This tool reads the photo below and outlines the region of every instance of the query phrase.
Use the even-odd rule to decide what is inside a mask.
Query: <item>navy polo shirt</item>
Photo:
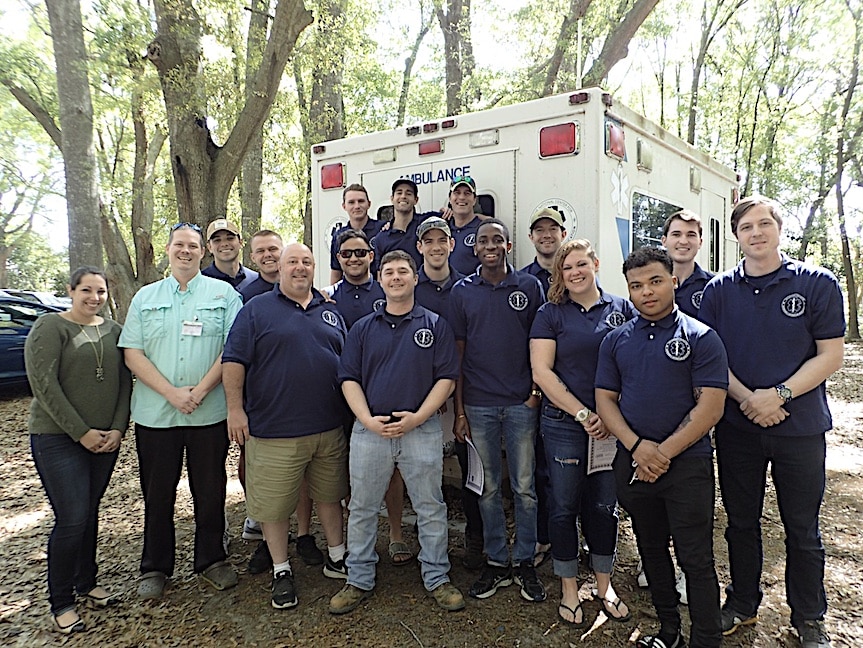
[[[451,288],[465,276],[450,265],[450,274],[443,286],[439,285],[428,278],[424,270],[424,266],[420,266],[418,272],[418,283],[415,289],[414,297],[417,303],[449,320],[451,316],[449,312],[449,299]]]
[[[338,378],[340,383],[350,380],[359,383],[362,387],[372,416],[387,415],[395,411],[417,411],[437,381],[444,379],[457,380],[459,373],[458,355],[452,330],[444,318],[416,304],[410,313],[399,320],[387,315],[384,309],[363,318],[350,330],[339,367]]]
[[[254,281],[240,289],[240,293],[244,303],[249,301],[253,297],[272,291],[276,284],[269,282],[259,275]]]
[[[449,258],[450,265],[465,275],[474,274],[480,264],[474,253],[474,248],[477,232],[483,220],[476,216],[461,228],[455,226],[454,218],[449,223],[455,243],[454,248]]]
[[[526,272],[536,277],[541,283],[546,294],[548,293],[550,287],[551,273],[540,265],[536,259],[533,262],[521,270],[521,272]]]
[[[347,411],[337,380],[338,364],[347,333],[343,320],[332,304],[316,291],[309,305],[305,309],[276,289],[247,302],[239,313],[225,343],[222,361],[242,364],[245,368],[244,408],[248,417],[250,435],[261,438],[295,438],[319,433],[336,428],[344,423]]]
[[[323,292],[334,300],[336,308],[344,319],[348,330],[361,318],[382,308],[386,301],[385,295],[379,283],[372,279],[362,284],[356,285],[342,279],[334,285],[324,288]]]
[[[331,246],[331,269],[341,271],[341,267],[339,263],[337,255],[338,251],[338,239],[340,234],[346,231],[353,229],[348,221],[348,224],[338,229],[332,237]],[[384,224],[384,221],[368,218],[366,223],[362,228],[362,230],[370,241],[379,233]]]
[[[406,230],[402,231],[394,228],[394,221],[390,221],[390,228],[380,231],[371,242],[375,252],[375,257],[372,267],[372,272],[375,277],[379,270],[381,260],[386,253],[395,250],[401,250],[407,252],[414,260],[418,269],[423,263],[423,258],[417,248],[417,227],[425,219],[432,216],[441,216],[438,211],[419,214],[415,213]]]
[[[258,273],[241,265],[235,277],[233,277],[223,272],[213,263],[201,271],[203,275],[227,282],[239,292],[259,277]]]
[[[699,312],[704,288],[709,281],[713,278],[714,274],[704,270],[696,263],[693,273],[678,287],[675,293],[675,301],[678,307],[686,314],[699,319]]]
[[[731,371],[749,389],[770,388],[788,379],[808,360],[816,355],[816,341],[844,337],[845,323],[841,290],[835,276],[825,269],[805,264],[782,255],[782,266],[762,289],[750,282],[745,275],[743,262],[733,269],[715,277],[704,290],[699,317],[718,332],[727,349]],[[825,382],[794,399],[783,407],[791,414],[779,424],[765,428],[751,422],[739,409],[739,404],[731,399],[727,400],[723,422],[743,431],[763,434],[797,436],[819,434],[832,428],[832,421],[827,402]]]
[[[599,300],[587,310],[567,296],[561,304],[548,302],[539,309],[530,331],[530,339],[548,339],[556,341],[556,350],[553,371],[576,398],[592,411],[596,410],[594,385],[600,344],[607,334],[637,316],[637,312],[629,301],[620,297],[601,293]]]
[[[728,360],[722,343],[716,332],[675,308],[671,314],[656,322],[637,317],[609,333],[600,345],[595,387],[620,393],[619,406],[624,419],[637,435],[659,443],[673,434],[685,417],[696,406],[693,390],[699,387],[728,389]],[[704,436],[679,456],[710,456],[712,451],[708,434]]]
[[[508,273],[501,283],[494,285],[484,280],[478,272],[465,277],[454,285],[450,294],[450,321],[457,339],[465,341],[462,369],[464,379],[463,396],[465,404],[473,406],[497,407],[521,404],[529,398],[532,382],[532,376],[529,360],[529,345],[528,336],[536,313],[546,299],[539,280],[529,274],[518,272],[508,265]]]

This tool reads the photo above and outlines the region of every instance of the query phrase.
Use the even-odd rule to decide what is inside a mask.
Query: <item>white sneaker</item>
[[[242,538],[245,540],[263,540],[263,533],[259,522],[251,518],[247,517],[243,525]]]
[[[678,568],[676,580],[676,589],[679,594],[680,600],[681,605],[688,605],[688,600],[686,586],[686,577],[684,572]]]

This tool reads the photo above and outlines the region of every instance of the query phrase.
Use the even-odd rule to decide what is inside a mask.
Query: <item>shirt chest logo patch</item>
[[[329,310],[324,310],[321,315],[324,322],[333,327],[336,327],[338,324],[338,319],[337,315],[333,312]]]
[[[700,309],[701,304],[703,295],[703,290],[700,290],[693,293],[690,299],[692,306],[696,309]]]
[[[525,293],[519,290],[511,292],[508,298],[508,302],[511,308],[517,311],[523,311],[528,305],[529,300]]]
[[[429,348],[433,345],[434,339],[434,334],[429,328],[420,328],[414,334],[414,342],[421,348]]]
[[[792,293],[784,298],[781,303],[781,312],[788,317],[796,318],[801,316],[805,313],[806,299],[804,296],[798,293]]]
[[[471,233],[467,235],[466,235],[463,240],[464,245],[471,247],[475,246],[475,237],[476,239],[475,233]]]
[[[691,348],[689,342],[683,338],[676,337],[669,340],[665,345],[665,353],[668,358],[674,361],[681,362],[687,359],[691,352]]]
[[[626,320],[624,315],[620,312],[615,311],[608,314],[605,320],[607,325],[611,328],[616,328],[624,324]]]
[[[374,301],[373,306],[374,311],[378,311],[382,308],[383,308],[386,303],[386,299],[378,299]]]

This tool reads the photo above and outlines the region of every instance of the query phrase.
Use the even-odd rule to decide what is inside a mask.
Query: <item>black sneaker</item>
[[[297,553],[307,566],[314,566],[324,564],[324,555],[317,545],[314,536],[307,534],[297,537]]]
[[[531,563],[525,563],[514,568],[514,581],[521,586],[520,594],[522,598],[528,601],[535,602],[543,602],[546,598],[546,592],[543,585],[537,576],[535,568]]]
[[[804,622],[803,626],[797,628],[802,648],[830,648],[831,645],[829,636],[825,633],[823,622],[819,620],[809,620]]]
[[[331,559],[327,554],[323,569],[323,575],[329,578],[347,580],[348,574],[345,559],[347,555],[347,553],[340,561],[336,562]]]
[[[687,648],[685,640],[682,634],[678,631],[673,640],[665,638],[661,635],[646,635],[639,638],[636,644],[636,648]]]
[[[264,573],[272,569],[273,565],[272,560],[266,541],[261,541],[255,550],[249,561],[247,570],[249,574],[259,574]]]
[[[272,581],[272,607],[279,609],[285,609],[297,606],[298,602],[292,573],[289,571],[283,571],[278,573]]]
[[[737,629],[741,627],[755,624],[758,619],[757,614],[749,616],[745,615],[734,610],[727,605],[721,608],[721,624],[722,634],[726,636],[734,633]]]
[[[499,587],[505,587],[511,585],[513,581],[511,568],[508,566],[499,566],[486,564],[481,573],[480,577],[471,587],[469,591],[469,596],[479,599],[483,599],[488,598],[495,594]]]

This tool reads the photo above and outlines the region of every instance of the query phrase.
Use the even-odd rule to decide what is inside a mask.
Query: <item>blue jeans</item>
[[[96,546],[98,530],[98,512],[101,499],[109,483],[118,453],[92,453],[66,434],[30,435],[31,449],[35,465],[55,515],[55,523],[49,538],[47,555],[49,598],[52,614],[58,615],[75,607],[75,592],[85,594],[97,586]]]
[[[506,524],[501,490],[502,474],[502,450],[506,451],[511,487],[514,495],[516,536],[513,551],[513,564],[533,564],[536,539],[537,502],[534,483],[535,460],[534,445],[540,408],[530,408],[523,404],[509,406],[491,407],[465,406],[465,411],[470,427],[472,440],[482,460],[484,473],[484,487],[480,502],[484,536],[484,547],[489,563],[503,565],[509,564]]]
[[[799,627],[807,620],[822,620],[828,607],[824,585],[825,553],[819,529],[819,515],[825,487],[825,467],[826,445],[824,434],[798,437],[780,436],[742,432],[722,422],[715,429],[720,488],[728,520],[725,536],[728,546],[731,577],[731,584],[726,587],[727,604],[736,611],[748,616],[756,613],[762,598],[760,583],[763,558],[760,520],[763,507],[767,467],[769,462],[776,493],[777,502],[786,537],[785,583],[792,625]]]
[[[418,558],[425,588],[430,591],[449,581],[448,537],[447,512],[442,493],[442,428],[436,415],[398,439],[386,439],[364,427],[359,421],[355,422],[350,441],[349,467],[351,484],[348,526],[348,583],[366,591],[374,589],[376,567],[379,557],[375,549],[380,508],[395,467],[400,470],[417,517],[420,550]]]
[[[667,538],[672,537],[678,562],[686,577],[690,621],[690,648],[719,648],[722,641],[718,584],[713,553],[713,531],[715,490],[712,457],[679,457],[672,460],[669,470],[654,483],[631,481],[633,471],[631,453],[618,449],[614,464],[618,498],[630,515],[654,607],[663,630],[680,629],[679,596],[676,590],[675,573]]]
[[[595,572],[610,574],[613,567],[617,541],[618,523],[616,488],[614,474],[609,470],[586,474],[589,438],[583,427],[570,415],[545,402],[541,409],[540,430],[543,438],[551,486],[549,525],[555,574],[563,578],[577,578],[579,548],[578,519],[581,514],[585,538],[590,549],[591,565]]]

